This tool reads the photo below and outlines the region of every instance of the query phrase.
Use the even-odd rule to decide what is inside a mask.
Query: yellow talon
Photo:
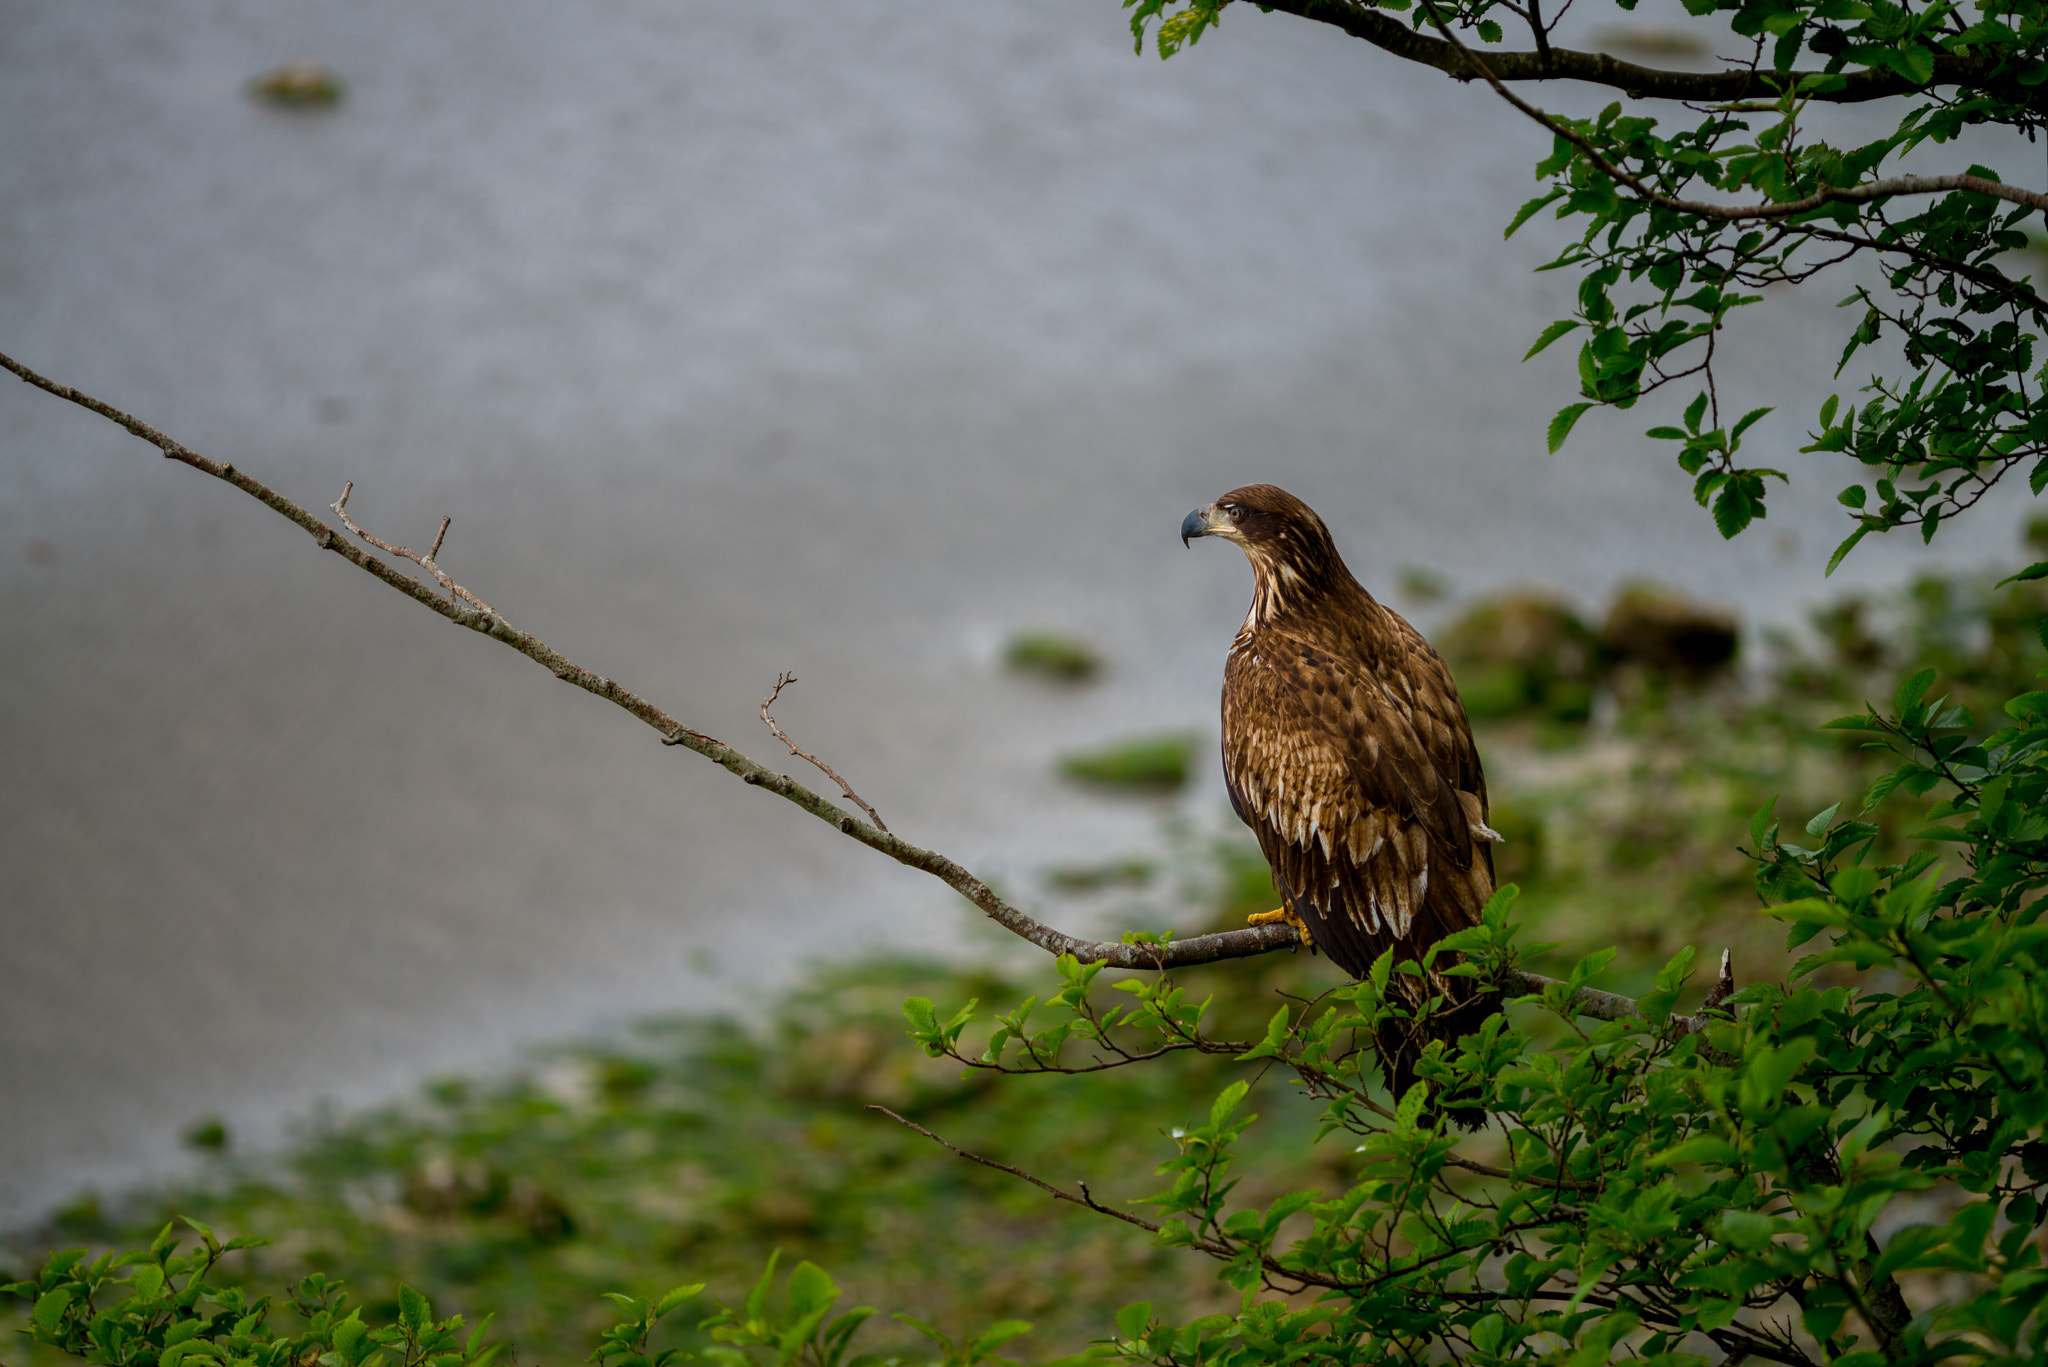
[[[1301,943],[1305,947],[1313,947],[1314,942],[1308,927],[1290,907],[1284,906],[1270,911],[1248,915],[1247,920],[1250,925],[1263,925],[1282,922],[1292,925],[1298,933]]]

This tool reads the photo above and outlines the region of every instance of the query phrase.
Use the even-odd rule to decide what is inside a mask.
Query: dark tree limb
[[[1783,73],[1740,69],[1706,72],[1682,72],[1642,66],[1601,53],[1551,47],[1539,51],[1487,50],[1483,59],[1495,78],[1502,81],[1574,80],[1620,90],[1631,98],[1654,98],[1710,103],[1776,99],[1789,85],[1812,78],[1828,78],[1829,73],[1810,71]],[[1257,0],[1261,7],[1330,25],[1405,60],[1436,69],[1462,82],[1485,76],[1461,46],[1423,32],[1355,0]],[[1841,73],[1834,88],[1812,91],[1811,98],[1822,103],[1854,103],[1920,93],[1932,87],[1983,83],[1990,73],[1985,64],[1973,57],[1937,53],[1931,79],[1922,86],[1894,73],[1865,70]]]
[[[320,548],[331,552],[451,622],[498,641],[548,669],[555,676],[622,709],[660,734],[664,744],[686,748],[706,757],[750,785],[765,789],[881,854],[939,879],[1008,931],[1049,953],[1126,970],[1162,971],[1264,954],[1300,943],[1292,925],[1276,923],[1164,943],[1089,940],[1058,931],[1004,901],[985,882],[954,861],[859,819],[814,791],[708,735],[688,727],[654,703],[581,666],[488,607],[430,563],[441,542],[423,557],[393,546],[392,551],[425,566],[448,588],[447,596],[372,555],[301,506],[230,464],[209,459],[133,416],[0,355],[0,367],[33,386],[108,419],[180,463],[232,485],[306,531]],[[1614,1022],[1641,1015],[1632,998],[1583,987],[1573,1003],[1580,1014]],[[1509,969],[1499,981],[1509,994],[1538,994],[1555,979]],[[1685,1034],[1703,1028],[1698,1018],[1673,1017],[1671,1024]]]

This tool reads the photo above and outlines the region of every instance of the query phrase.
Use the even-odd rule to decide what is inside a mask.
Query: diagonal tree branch
[[[0,367],[29,384],[114,422],[172,459],[233,486],[304,529],[321,549],[330,551],[451,622],[503,643],[567,682],[622,709],[659,733],[665,744],[692,749],[752,786],[767,790],[879,853],[942,881],[1007,930],[1048,953],[1127,970],[1160,971],[1259,955],[1299,945],[1295,929],[1283,922],[1164,943],[1100,941],[1073,936],[1050,927],[1003,900],[985,882],[954,861],[861,820],[819,794],[708,735],[688,727],[654,703],[581,666],[479,602],[475,596],[452,585],[447,596],[368,553],[307,510],[228,463],[210,459],[125,412],[30,369],[1,353]],[[1572,1003],[1580,1014],[1615,1021],[1641,1016],[1635,1001],[1617,994],[1582,987]],[[1536,994],[1557,980],[1518,970],[1504,972],[1500,985],[1512,994]],[[1703,1028],[1700,1018],[1673,1017],[1670,1024],[1684,1034]]]

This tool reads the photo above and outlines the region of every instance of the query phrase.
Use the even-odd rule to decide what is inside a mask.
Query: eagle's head
[[[1329,585],[1334,577],[1348,577],[1328,530],[1320,517],[1300,499],[1275,486],[1255,483],[1226,493],[1213,503],[1188,513],[1180,528],[1184,544],[1199,536],[1215,536],[1234,542],[1245,552],[1261,585]]]

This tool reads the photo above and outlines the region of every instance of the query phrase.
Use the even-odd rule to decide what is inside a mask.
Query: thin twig
[[[1127,1212],[1102,1204],[1094,1198],[1083,1181],[1078,1196],[1023,1170],[965,1150],[881,1104],[869,1104],[865,1109],[881,1114],[966,1160],[1002,1172],[1030,1183],[1057,1199],[1081,1206],[1097,1213],[1108,1215],[1155,1234],[1163,1233],[1162,1226]],[[1197,1240],[1195,1245],[1216,1256],[1228,1258],[1233,1252],[1224,1246]]]
[[[486,604],[444,572],[435,561],[452,520],[448,515],[443,517],[430,550],[423,555],[385,541],[357,526],[346,513],[346,505],[352,493],[353,481],[345,481],[344,493],[330,506],[340,518],[346,528],[364,541],[388,553],[416,563],[429,571],[452,597],[466,602],[480,611],[488,613],[492,611]]]
[[[761,704],[760,713],[763,720],[774,735],[787,746],[792,755],[805,759],[836,782],[846,797],[865,811],[875,827],[886,833],[888,829],[873,806],[859,796],[831,766],[812,754],[799,748],[782,730],[772,716],[769,709],[786,686],[798,681],[794,674],[786,672],[778,675],[773,691]]]
[[[887,1107],[870,1103],[866,1109],[886,1116],[966,1160],[1026,1181],[1057,1199],[1117,1219],[1157,1235],[1167,1233],[1166,1227],[1099,1202],[1090,1192],[1085,1181],[1077,1182],[1078,1194],[1063,1189],[1021,1169],[963,1149]],[[1285,1266],[1271,1256],[1261,1256],[1260,1265],[1266,1274],[1302,1284],[1342,1290],[1357,1289],[1359,1284]],[[1219,1241],[1206,1239],[1182,1226],[1176,1232],[1186,1237],[1190,1246],[1226,1262],[1236,1257],[1239,1250]]]

